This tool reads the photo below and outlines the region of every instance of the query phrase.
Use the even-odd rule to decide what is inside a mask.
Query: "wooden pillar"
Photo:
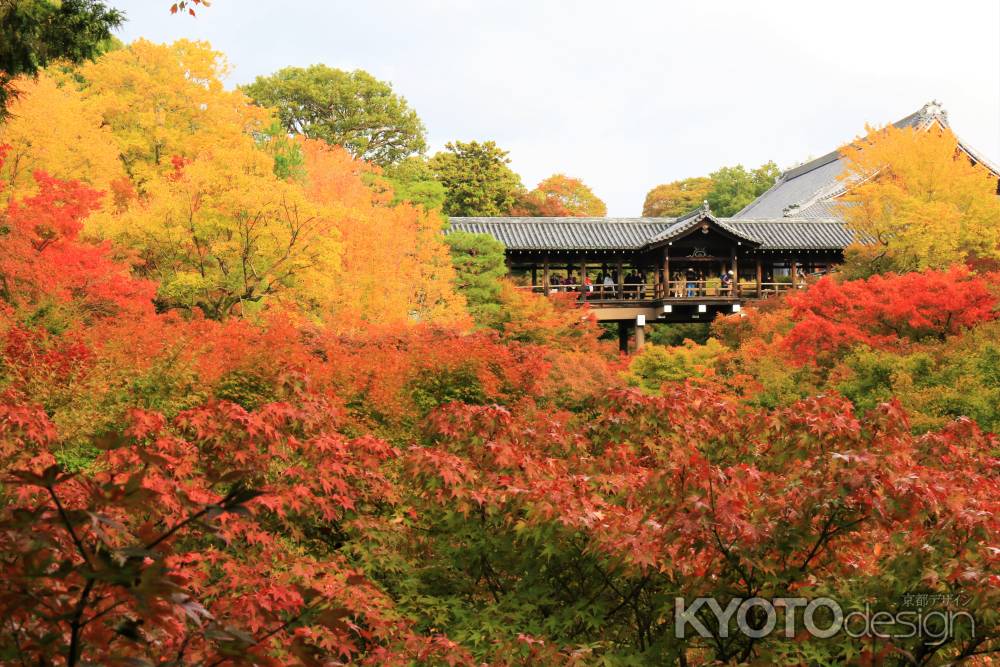
[[[580,259],[580,276],[579,280],[581,287],[581,292],[586,290],[585,286],[587,271],[587,266],[586,257]]]
[[[756,286],[757,298],[760,298],[762,295],[762,286],[763,270],[761,258],[758,256],[755,261],[756,261]]]
[[[628,327],[629,323],[626,321],[618,321],[618,332],[619,350],[624,353],[628,353],[628,346],[629,336]]]
[[[623,260],[619,259],[616,269],[617,271],[617,295],[619,299],[624,299],[624,264]]]
[[[644,334],[645,326],[636,325],[634,329],[635,331],[635,353],[640,353],[644,345]]]
[[[531,268],[531,279],[532,283],[531,283],[533,287],[537,287],[537,265],[533,264]]]
[[[669,298],[670,280],[669,246],[664,246],[663,250],[662,267],[663,274],[662,278],[661,297],[665,299]]]
[[[543,284],[545,293],[548,294],[550,290],[550,286],[549,263],[547,255],[543,261]]]
[[[731,282],[731,295],[734,297],[738,296],[739,286],[738,259],[735,250],[731,253],[731,270],[733,274]]]

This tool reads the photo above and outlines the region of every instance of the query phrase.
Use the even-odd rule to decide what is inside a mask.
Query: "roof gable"
[[[845,183],[838,178],[845,166],[838,151],[834,151],[788,170],[782,174],[773,186],[733,216],[737,219],[771,219],[783,217],[824,218],[838,215],[831,201],[845,191]],[[936,125],[951,130],[946,112],[940,103],[932,101],[917,111],[894,123],[895,127],[902,128],[909,127],[924,130]],[[984,166],[1000,179],[1000,169],[955,136],[961,149],[974,161]]]
[[[722,222],[711,213],[706,202],[704,206],[678,219],[666,229],[650,238],[646,245],[652,248],[668,244],[695,233],[700,230],[704,232],[711,230],[738,243],[746,243],[752,247],[758,246],[759,242],[740,231]]]

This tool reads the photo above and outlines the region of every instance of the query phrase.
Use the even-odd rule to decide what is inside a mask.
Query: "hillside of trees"
[[[868,148],[850,155],[852,170],[875,175],[850,194],[850,223],[879,242],[851,248],[844,271],[715,322],[703,340],[649,346],[633,358],[622,356],[590,314],[558,294],[550,299],[517,290],[505,277],[502,246],[477,236],[441,235],[445,215],[605,215],[605,205],[579,180],[559,173],[528,191],[493,141],[456,141],[429,158],[418,115],[382,81],[324,67],[283,70],[239,90],[222,85],[226,59],[204,42],[97,44],[120,17],[92,13],[101,3],[63,0],[61,12],[90,11],[94,41],[17,70],[4,55],[6,113],[0,134],[0,665],[426,665],[995,664],[1000,646],[1000,216],[995,180],[956,152],[952,134],[870,129]],[[748,636],[710,625],[711,636],[675,634],[675,598],[831,597],[854,609],[894,610],[905,594],[947,595],[969,616],[942,642],[935,624],[905,638]],[[369,92],[374,105],[350,110],[352,134],[332,118],[296,117],[280,105],[292,95],[338,95],[355,85]],[[746,182],[742,168],[673,187],[676,212],[725,182]],[[363,121],[382,114],[399,116],[391,137],[365,131]],[[767,165],[754,173],[758,188],[774,175]]]

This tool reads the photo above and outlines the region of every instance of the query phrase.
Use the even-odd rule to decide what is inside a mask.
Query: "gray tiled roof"
[[[851,232],[844,223],[838,220],[797,219],[786,218],[778,220],[728,220],[728,225],[738,230],[746,236],[761,242],[760,249],[773,249],[796,250],[803,249],[822,250],[842,249],[851,243],[853,237]]]
[[[449,231],[463,231],[487,234],[501,241],[508,249],[525,250],[620,250],[641,248],[652,237],[670,227],[675,221],[670,218],[591,218],[453,217]]]
[[[839,217],[832,200],[843,193],[846,184],[837,178],[845,170],[845,165],[838,152],[835,151],[784,172],[772,187],[733,216],[738,219],[770,219],[782,217],[809,218]],[[938,102],[932,102],[894,124],[897,128],[910,127],[924,129],[936,124],[949,129],[947,114]],[[959,147],[973,159],[1000,176],[999,169],[959,139]]]
[[[457,231],[487,234],[501,241],[509,250],[637,250],[666,239],[696,223],[700,217],[686,216],[680,219],[664,218],[513,218],[453,217],[446,233]],[[788,249],[840,250],[850,242],[851,236],[842,221],[827,219],[817,220],[780,218],[768,220],[750,220],[718,219],[716,223],[736,235],[760,245],[761,249]]]
[[[724,221],[714,217],[708,209],[706,202],[705,206],[676,219],[673,224],[663,231],[650,238],[647,243],[654,244],[672,240],[682,236],[691,229],[708,220],[732,235],[739,237],[756,245],[758,241],[747,236]]]
[[[796,217],[805,215],[805,208],[801,204],[822,194],[832,186],[840,186],[837,177],[843,170],[843,163],[835,153],[813,161],[784,173],[770,189],[733,216],[737,219],[750,218],[781,218],[788,212],[793,212]]]

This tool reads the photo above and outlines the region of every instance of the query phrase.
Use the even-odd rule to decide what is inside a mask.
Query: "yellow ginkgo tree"
[[[141,190],[147,181],[170,171],[174,155],[192,159],[212,145],[232,143],[254,132],[262,131],[274,119],[271,111],[253,105],[243,93],[225,88],[222,79],[230,70],[222,54],[212,49],[208,43],[180,40],[169,45],[152,43],[141,38],[125,48],[107,53],[97,60],[81,67],[76,75],[81,82],[81,92],[87,103],[113,133],[122,162],[136,186]]]
[[[927,130],[891,127],[877,130],[870,128],[866,136],[840,149],[847,164],[842,176],[847,190],[839,199],[839,211],[855,233],[857,241],[847,249],[845,271],[861,276],[887,272],[903,272],[1000,259],[1000,199],[997,195],[997,179],[987,168],[977,163],[963,150],[951,130],[935,126]]]
[[[160,284],[158,295],[163,307],[198,308],[209,317],[220,319],[230,315],[245,315],[257,310],[265,302],[287,301],[308,310],[315,310],[330,291],[340,260],[339,234],[329,209],[309,200],[298,184],[275,178],[270,158],[248,139],[234,146],[217,146],[190,160],[175,157],[172,172],[148,181],[145,195],[135,200],[125,212],[94,217],[90,224],[125,247],[135,248],[141,261],[136,270]]]
[[[16,83],[20,95],[10,105],[8,118],[0,125],[0,145],[9,145],[5,162],[0,170],[0,178],[8,185],[5,194],[9,199],[31,193],[37,188],[33,173],[40,170],[60,179],[80,181],[102,191],[109,192],[113,183],[125,176],[113,133],[101,123],[100,114],[88,105],[74,85],[57,73],[40,72],[36,79],[19,79]]]

